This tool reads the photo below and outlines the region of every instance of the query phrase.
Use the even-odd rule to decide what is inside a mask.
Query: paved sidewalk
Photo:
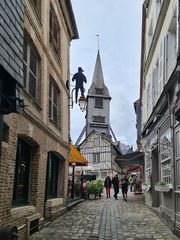
[[[165,224],[153,213],[145,206],[141,195],[134,195],[133,193],[129,193],[128,200],[127,202],[122,201],[121,195],[117,201],[112,197],[108,199],[104,197],[98,200],[87,200],[77,205],[38,233],[32,236],[30,240],[78,240],[120,240],[118,239],[131,240],[178,240],[177,236],[174,236]]]

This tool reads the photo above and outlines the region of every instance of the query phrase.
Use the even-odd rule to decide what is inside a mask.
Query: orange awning
[[[69,164],[75,166],[87,166],[88,164],[88,162],[76,148],[72,145],[70,145],[70,151]]]

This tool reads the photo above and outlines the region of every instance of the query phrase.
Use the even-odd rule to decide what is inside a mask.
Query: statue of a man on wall
[[[78,67],[78,72],[74,74],[73,79],[72,77],[72,81],[76,80],[75,91],[75,95],[76,103],[77,103],[78,98],[78,94],[79,88],[81,92],[81,96],[84,96],[84,92],[85,90],[83,85],[84,81],[86,84],[87,82],[85,75],[83,74],[84,70],[80,67]]]

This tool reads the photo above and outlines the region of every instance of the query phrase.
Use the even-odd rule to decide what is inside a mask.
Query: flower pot
[[[164,192],[169,192],[170,191],[172,187],[168,184],[164,185],[155,185],[155,191]]]
[[[96,199],[96,195],[92,193],[89,193],[89,199],[91,200],[95,200]]]

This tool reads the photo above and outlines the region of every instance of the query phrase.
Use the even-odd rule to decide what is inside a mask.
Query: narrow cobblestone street
[[[121,239],[128,240],[176,240],[180,239],[173,235],[166,225],[150,210],[145,206],[141,195],[135,195],[132,193],[128,193],[128,201],[126,202],[122,201],[122,197],[120,194],[117,201],[112,197],[107,199],[103,196],[98,200],[87,200],[77,205],[56,220],[38,233],[31,237],[31,240],[78,240],[117,240]]]

